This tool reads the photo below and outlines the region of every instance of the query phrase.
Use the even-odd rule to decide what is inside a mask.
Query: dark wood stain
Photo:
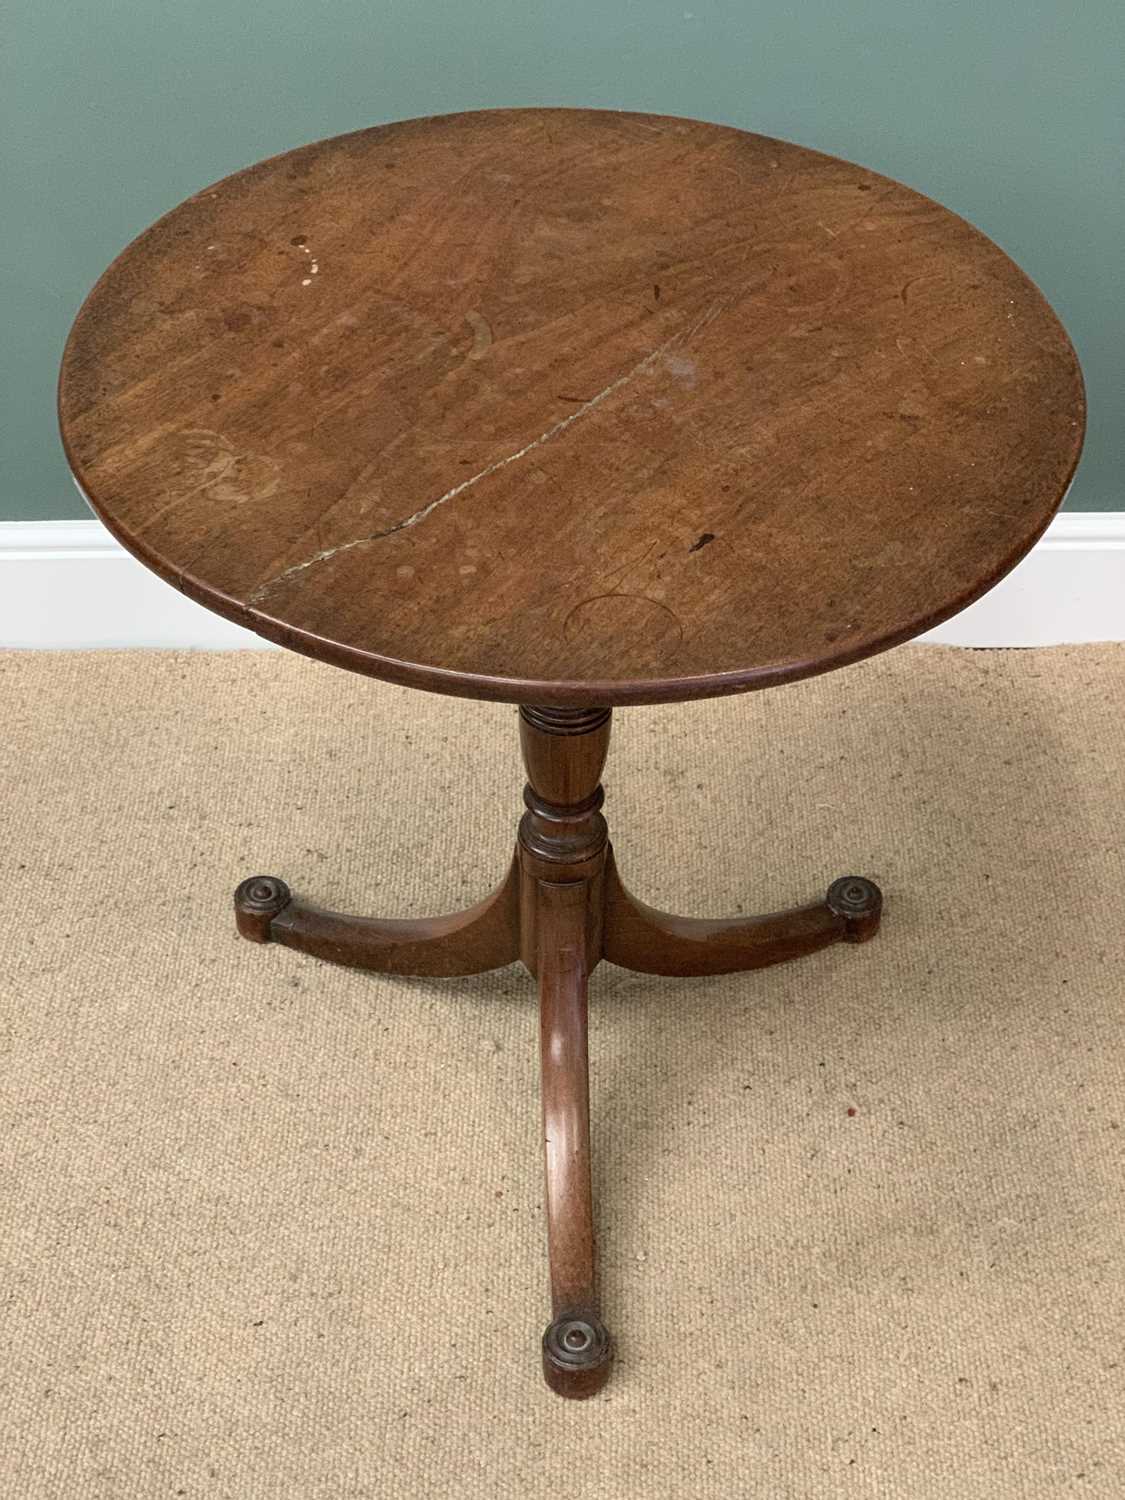
[[[988,238],[926,197],[864,169],[784,142],[695,121],[595,111],[509,110],[438,117],[364,130],[269,159],[196,194],[139,237],[104,274],[79,313],[63,358],[59,416],[71,467],[92,504],[127,548],[191,597],[286,647],[375,676],[443,692],[529,703],[620,704],[692,698],[765,686],[845,664],[933,626],[994,584],[1039,537],[1062,498],[1080,453],[1084,416],[1081,375],[1068,339],[1036,287]]]

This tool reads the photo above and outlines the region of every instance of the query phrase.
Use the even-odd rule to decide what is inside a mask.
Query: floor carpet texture
[[[964,1500],[1125,1494],[1125,646],[986,652],[914,645],[822,678],[757,695],[616,713],[605,808],[624,880],[647,903],[693,915],[731,915],[817,899],[837,874],[870,875],[886,893],[880,937],[751,974],[696,980],[651,979],[602,964],[591,982],[592,1103],[603,1310],[617,1347],[612,1380],[592,1402],[564,1403],[541,1383],[538,1342],[547,1314],[534,981],[518,966],[463,980],[400,979],[343,970],[235,935],[230,895],[246,874],[274,873],[320,904],[371,914],[416,915],[471,904],[503,874],[522,803],[515,709],[400,690],[278,652],[0,654],[3,908],[0,990],[0,1495],[17,1500],[401,1500],[405,1497],[815,1500],[831,1496]]]

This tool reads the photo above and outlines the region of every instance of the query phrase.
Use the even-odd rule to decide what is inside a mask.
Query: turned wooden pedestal
[[[610,737],[610,709],[522,708],[520,712],[520,734],[528,781],[514,862],[492,896],[463,913],[414,921],[389,921],[325,911],[294,896],[283,879],[252,875],[235,892],[236,921],[243,936],[257,942],[275,941],[330,961],[358,968],[414,975],[463,975],[481,972],[521,960],[539,982],[541,1092],[546,1175],[545,1194],[552,1316],[542,1339],[543,1371],[552,1390],[569,1397],[589,1397],[604,1385],[612,1348],[597,1299],[591,1160],[587,1030],[588,978],[600,959],[655,975],[711,975],[768,966],[838,942],[862,943],[877,934],[882,897],[873,882],[851,875],[836,879],[818,903],[758,917],[708,920],[672,916],[646,907],[622,884],[607,835],[600,781]]]
[[[186,595],[269,640],[323,662],[414,688],[519,705],[528,785],[513,867],[494,895],[465,913],[414,923],[322,912],[267,875],[243,881],[235,898],[240,932],[341,963],[402,973],[460,975],[520,960],[539,978],[552,1318],[542,1345],[548,1383],[568,1396],[589,1395],[605,1380],[610,1347],[595,1296],[587,1067],[586,983],[600,959],[656,975],[702,975],[756,967],[875,934],[881,898],[868,880],[844,875],[810,906],[749,920],[687,920],[649,909],[624,889],[607,841],[599,783],[613,709],[771,688],[852,663],[928,630],[986,592],[1031,548],[1061,502],[1081,450],[1085,403],[1075,351],[1040,292],[994,243],[928,197],[865,168],[784,142],[701,121],[606,111],[527,109],[440,116],[379,126],[274,156],[196,193],[135,240],[104,274],[77,315],[58,387],[62,439],[79,488],[125,547]]]

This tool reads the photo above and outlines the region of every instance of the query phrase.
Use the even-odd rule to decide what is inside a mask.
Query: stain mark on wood
[[[493,333],[490,323],[477,310],[470,310],[465,315],[465,321],[471,328],[473,335],[473,344],[468,354],[467,358],[474,361],[479,360],[486,355],[493,342]]]

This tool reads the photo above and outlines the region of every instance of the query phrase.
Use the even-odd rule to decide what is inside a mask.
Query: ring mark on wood
[[[583,600],[570,610],[563,623],[563,636],[568,642],[577,640],[587,633],[619,639],[623,645],[635,640],[662,646],[679,644],[683,638],[683,626],[677,615],[666,605],[645,595],[628,593],[605,593]]]
[[[811,250],[801,242],[772,242],[754,248],[747,258],[749,274],[743,285],[743,296],[791,311],[805,311],[831,305],[841,298],[850,284],[850,275],[838,256],[825,251]]]
[[[227,437],[211,429],[193,428],[183,430],[175,436],[183,445],[183,455],[175,478],[184,488],[145,520],[143,529],[149,528],[179,505],[201,493],[216,503],[236,506],[268,500],[278,492],[281,484],[281,463],[267,455],[251,451],[239,452]]]

